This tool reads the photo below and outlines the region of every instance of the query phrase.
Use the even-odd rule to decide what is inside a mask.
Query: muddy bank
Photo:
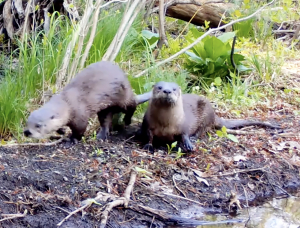
[[[256,128],[247,128],[248,135],[236,135],[240,143],[236,143],[226,138],[220,138],[211,130],[212,139],[205,137],[195,142],[198,150],[193,153],[179,156],[177,152],[168,154],[166,150],[157,150],[153,155],[142,151],[138,143],[122,133],[112,136],[110,142],[101,143],[91,139],[69,148],[60,145],[52,146],[0,147],[0,215],[22,213],[27,210],[26,216],[0,222],[2,227],[55,227],[70,212],[80,207],[80,202],[86,199],[94,197],[100,192],[110,193],[121,197],[128,184],[132,167],[138,167],[148,172],[139,172],[131,197],[130,208],[126,209],[121,206],[113,209],[108,220],[107,227],[161,227],[174,224],[172,221],[166,222],[163,218],[137,209],[138,205],[146,206],[153,209],[162,210],[176,217],[200,219],[203,213],[227,213],[232,219],[239,205],[243,207],[248,204],[252,206],[261,204],[272,197],[285,197],[296,194],[300,184],[299,169],[300,165],[299,152],[299,137],[295,137],[299,132],[299,119],[290,114],[280,121],[285,130],[280,131]],[[98,227],[102,205],[95,204],[84,211],[84,217],[81,212],[76,214],[63,223],[62,227]],[[279,121],[279,117],[274,120]]]

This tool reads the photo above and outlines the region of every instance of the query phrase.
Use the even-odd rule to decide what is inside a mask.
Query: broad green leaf
[[[195,62],[198,63],[204,64],[204,62],[202,58],[198,56],[194,53],[192,52],[187,51],[185,52],[189,57],[190,55],[190,60]]]
[[[177,143],[177,141],[176,141],[171,144],[172,148],[176,147]]]
[[[219,57],[223,55],[226,55],[226,47],[224,43],[216,37],[212,36],[210,39],[205,41],[204,44],[204,48],[207,54],[207,57],[212,58],[210,59],[215,60]]]
[[[248,68],[243,65],[237,65],[237,70],[238,68],[239,72],[250,71],[248,70],[253,70],[253,68]]]
[[[227,129],[224,125],[221,130],[222,130],[222,132],[226,134],[227,133]]]
[[[222,83],[222,79],[219,77],[215,78],[214,81],[215,85],[220,86]]]
[[[235,36],[235,32],[228,32],[226,33],[225,33],[219,36],[218,39],[220,40],[224,43],[225,43],[229,40],[233,38]]]
[[[204,43],[202,42],[200,42],[191,49],[194,53],[203,59],[207,58],[207,54],[205,49],[204,47]]]
[[[228,134],[227,137],[228,138],[234,142],[238,143],[239,142],[237,138],[233,135],[232,134]]]
[[[223,137],[224,135],[222,131],[218,130],[217,129],[216,133],[219,137]]]
[[[152,31],[146,30],[142,30],[141,35],[142,33],[142,37],[143,36],[147,39],[149,40],[150,39],[154,37],[157,37],[155,38],[159,39],[159,34],[151,32]]]

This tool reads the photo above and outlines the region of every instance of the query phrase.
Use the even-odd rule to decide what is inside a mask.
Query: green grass
[[[10,63],[5,70],[5,75],[0,85],[0,111],[1,115],[0,120],[0,136],[3,137],[12,134],[16,137],[19,138],[27,114],[30,108],[30,100],[41,96],[45,85],[55,82],[55,76],[61,62],[69,37],[71,28],[68,25],[67,19],[63,16],[57,16],[57,14],[53,14],[51,20],[51,29],[46,37],[42,33],[26,37],[24,42],[18,41],[18,48],[10,57]],[[13,69],[13,56],[18,56],[18,65],[17,69]]]

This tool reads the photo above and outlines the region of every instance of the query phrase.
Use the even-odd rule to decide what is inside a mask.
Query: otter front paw
[[[143,147],[143,150],[146,150],[152,153],[154,153],[154,149],[152,144],[149,143],[147,144]]]
[[[66,138],[62,140],[62,144],[63,142],[64,147],[69,148],[74,145],[78,143],[79,141],[75,138],[69,137],[71,138]]]
[[[187,151],[193,151],[194,149],[194,147],[190,140],[188,135],[184,135],[183,138],[183,143],[182,141],[183,145]]]
[[[186,151],[193,151],[194,149],[194,148],[193,144],[189,141],[190,142],[185,142],[183,143],[185,148],[188,150]]]

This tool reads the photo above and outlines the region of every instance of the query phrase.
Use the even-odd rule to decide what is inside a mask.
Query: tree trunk
[[[8,40],[12,40],[13,41],[16,37],[21,38],[27,33],[34,31],[38,31],[43,30],[48,31],[50,26],[50,16],[54,11],[58,11],[62,13],[67,13],[70,18],[75,19],[79,19],[79,16],[76,7],[72,4],[72,0],[5,0],[0,3],[0,47]]]
[[[210,22],[209,27],[214,28],[224,24],[221,20],[223,14],[230,11],[230,10],[234,9],[235,5],[231,3],[224,3],[223,1],[201,0],[183,0],[179,1],[169,0],[165,0],[165,4],[167,5],[166,16],[167,16],[183,20],[188,22],[189,20],[193,24],[200,26],[204,25],[205,20]],[[154,8],[152,12],[157,12],[159,1],[156,1],[155,5],[157,8]],[[170,2],[175,2],[171,6],[167,6],[172,3]],[[192,2],[196,4],[191,4]],[[190,4],[187,4],[188,1]],[[193,18],[191,21],[192,16]]]

